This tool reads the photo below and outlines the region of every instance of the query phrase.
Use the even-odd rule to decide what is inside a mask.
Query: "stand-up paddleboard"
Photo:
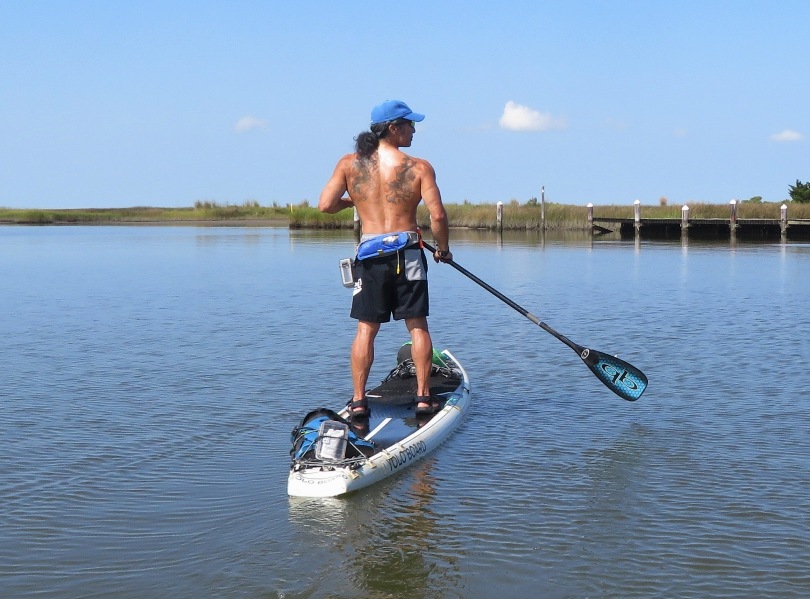
[[[470,387],[468,375],[456,358],[446,349],[440,352],[434,350],[430,383],[432,395],[440,400],[440,409],[432,415],[416,417],[415,410],[416,380],[408,344],[399,353],[396,366],[379,386],[367,393],[371,417],[362,420],[350,419],[347,407],[338,412],[323,408],[310,412],[292,432],[292,461],[288,482],[289,496],[322,497],[338,496],[366,487],[402,470],[430,453],[459,426],[471,406]]]

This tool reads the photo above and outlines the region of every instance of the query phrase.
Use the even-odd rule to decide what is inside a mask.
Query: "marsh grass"
[[[0,223],[13,224],[93,224],[116,223],[161,223],[205,221],[265,221],[277,224],[286,224],[291,228],[349,229],[354,226],[353,210],[347,209],[335,214],[324,214],[306,201],[293,205],[264,207],[251,200],[238,206],[198,200],[193,207],[179,208],[140,207],[100,209],[20,209],[0,208]],[[497,225],[496,204],[474,204],[466,202],[462,204],[445,204],[451,227],[478,229],[495,229]],[[550,230],[588,230],[586,206],[545,203],[546,228]],[[541,205],[522,204],[512,201],[503,205],[503,228],[507,230],[541,229]],[[740,219],[779,219],[781,202],[744,202],[738,204],[737,215]],[[729,218],[731,207],[727,204],[690,203],[690,218]],[[657,204],[640,206],[641,218],[681,218],[681,206]],[[594,206],[594,218],[633,218],[635,208],[631,205]],[[791,202],[788,206],[788,218],[793,219],[810,219],[810,205]],[[424,229],[429,229],[429,214],[425,205],[420,205],[417,212],[418,223]]]
[[[737,204],[737,219],[780,219],[782,202],[742,202]],[[730,218],[731,212],[730,204],[689,203],[689,218],[713,218],[726,219]],[[640,212],[641,218],[675,218],[680,219],[682,215],[682,205],[665,205],[640,205]],[[634,218],[634,206],[594,206],[594,218]],[[805,219],[810,218],[810,204],[787,202],[789,219]]]
[[[328,229],[338,229],[353,228],[353,209],[346,209],[334,214],[321,213],[317,207],[310,207],[306,200],[297,206],[290,205],[288,214],[289,222],[289,227],[295,229],[313,228]]]
[[[219,204],[215,202],[196,202],[194,207],[171,208],[145,207],[89,209],[22,209],[0,208],[0,223],[31,224],[93,224],[116,223],[165,223],[191,221],[256,220],[288,220],[288,208],[284,206],[261,207],[257,202],[250,201],[240,205]]]
[[[494,229],[497,225],[497,207],[493,204],[466,204],[446,205],[451,226],[482,229]],[[545,207],[546,228],[550,229],[563,230],[574,230],[587,228],[587,209],[583,206],[577,206],[547,203]],[[528,205],[521,205],[516,202],[511,202],[503,205],[502,224],[503,228],[509,230],[532,229],[538,229],[542,227],[541,210],[540,206]],[[423,227],[429,225],[428,211],[424,206],[420,206],[419,221]]]
[[[497,225],[497,210],[495,204],[465,204],[445,204],[451,227],[478,229],[495,229]],[[290,216],[290,227],[295,228],[353,228],[353,211],[348,209],[333,215],[322,214],[315,208],[301,205],[292,209]],[[546,229],[564,231],[588,230],[587,208],[583,206],[547,203],[545,207]],[[516,201],[503,205],[503,228],[507,230],[541,229],[541,207],[537,205],[520,205]],[[742,219],[780,219],[780,203],[740,203],[737,209],[737,218]],[[729,204],[712,204],[696,203],[690,205],[690,218],[712,218],[729,219],[731,212]],[[663,205],[642,206],[640,208],[642,218],[664,218],[681,219],[681,206]],[[630,219],[634,217],[634,206],[605,205],[594,207],[594,217]],[[789,203],[788,216],[792,219],[810,218],[810,204]],[[429,226],[429,212],[423,204],[417,209],[417,219],[420,227],[427,230]]]

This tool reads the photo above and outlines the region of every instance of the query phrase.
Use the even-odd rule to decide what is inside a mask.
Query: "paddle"
[[[592,372],[602,383],[619,396],[628,401],[635,401],[640,397],[646,388],[648,383],[647,377],[642,371],[630,364],[614,356],[608,355],[598,351],[580,346],[555,330],[522,307],[452,260],[448,260],[447,263],[553,336],[575,351]],[[424,248],[435,254],[435,248],[423,241]]]

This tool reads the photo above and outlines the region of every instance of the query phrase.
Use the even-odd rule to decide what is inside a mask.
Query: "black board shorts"
[[[389,322],[392,316],[396,320],[428,316],[429,303],[427,273],[428,267],[424,252],[417,246],[407,248],[386,256],[355,261],[355,282],[350,317],[363,321],[378,323]]]

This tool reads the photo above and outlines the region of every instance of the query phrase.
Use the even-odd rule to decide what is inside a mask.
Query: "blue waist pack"
[[[357,259],[362,260],[389,255],[407,247],[419,243],[419,233],[406,231],[402,232],[380,235],[376,236],[370,239],[363,241],[358,245],[357,254]]]

